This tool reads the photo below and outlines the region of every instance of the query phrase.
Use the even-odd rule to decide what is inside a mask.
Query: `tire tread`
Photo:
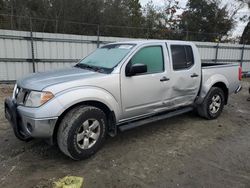
[[[70,110],[63,118],[58,130],[57,135],[57,142],[60,150],[66,155],[75,160],[80,160],[75,158],[70,154],[70,153],[68,149],[68,139],[71,126],[76,119],[87,111],[90,110],[98,110],[105,115],[103,111],[98,108],[94,107],[95,106],[80,105]]]
[[[207,94],[202,104],[198,105],[197,107],[197,111],[200,116],[204,118],[209,120],[217,118],[219,116],[221,112],[219,112],[218,116],[214,117],[212,117],[209,113],[207,109],[208,105],[209,99],[213,92],[218,91],[216,92],[221,92],[223,95],[222,104],[223,102],[222,106],[223,105],[221,110],[222,112],[225,100],[225,95],[222,89],[217,87],[212,87]]]

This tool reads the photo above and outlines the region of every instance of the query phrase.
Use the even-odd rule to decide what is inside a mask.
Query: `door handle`
[[[164,76],[165,77],[163,77],[159,80],[162,82],[167,81],[171,80],[170,79]]]
[[[190,76],[192,78],[200,76],[198,74],[194,73]]]

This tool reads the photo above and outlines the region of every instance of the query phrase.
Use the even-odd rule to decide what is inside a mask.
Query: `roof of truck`
[[[128,44],[128,43],[131,44],[138,44],[136,45],[142,44],[146,44],[158,42],[172,43],[179,44],[195,44],[192,42],[187,41],[175,40],[148,40],[144,39],[146,40],[131,40],[119,42],[115,42],[115,43]]]

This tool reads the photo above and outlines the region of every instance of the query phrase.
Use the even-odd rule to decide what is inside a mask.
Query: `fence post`
[[[97,48],[99,48],[100,44],[100,25],[98,23],[97,28]]]
[[[32,23],[32,19],[30,16],[30,34],[31,48],[32,62],[33,70],[33,74],[35,71],[35,64],[34,55],[34,51],[33,36]]]
[[[219,43],[217,43],[216,48],[215,59],[215,63],[217,63],[218,59],[218,53],[219,47]]]
[[[242,49],[240,63],[241,67],[242,67],[244,55],[244,52],[245,44],[243,44]]]
[[[15,29],[13,27],[13,15],[11,13],[11,21],[10,19],[11,25],[11,30]]]
[[[12,0],[10,1],[11,5],[11,30],[13,30],[14,29],[13,25],[13,21],[14,7],[14,1]],[[17,19],[17,18],[16,17],[16,19]]]
[[[186,34],[186,41],[190,40],[189,39],[189,31],[187,29]]]
[[[147,28],[146,38],[148,41],[149,37],[149,28]]]

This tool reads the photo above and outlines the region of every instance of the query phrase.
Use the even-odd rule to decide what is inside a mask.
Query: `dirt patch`
[[[190,113],[155,123],[150,124],[142,127],[118,134],[116,138],[109,138],[103,148],[95,155],[87,160],[76,162],[64,156],[56,146],[50,146],[40,140],[34,140],[28,143],[22,142],[16,139],[8,123],[4,118],[3,103],[5,97],[11,95],[13,86],[5,85],[0,85],[0,138],[0,187],[10,188],[13,187],[25,188],[32,187],[50,187],[52,181],[67,175],[74,175],[84,177],[84,187],[131,187],[135,188],[144,187],[241,187],[250,187],[250,102],[246,101],[249,96],[248,91],[250,84],[250,79],[245,79],[242,83],[243,89],[239,94],[231,96],[228,104],[225,108],[221,116],[216,120],[208,121],[199,117],[194,113]]]

